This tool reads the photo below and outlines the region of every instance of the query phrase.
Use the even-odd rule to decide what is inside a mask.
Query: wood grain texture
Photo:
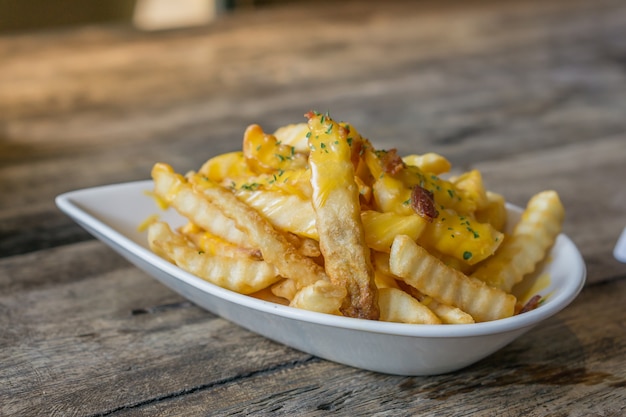
[[[0,302],[11,314],[3,318],[2,327],[11,329],[2,342],[2,379],[7,382],[2,390],[8,400],[2,403],[2,414],[42,415],[53,405],[73,415],[117,414],[146,415],[198,414],[223,415],[263,415],[272,410],[279,415],[312,414],[333,411],[362,415],[396,410],[396,415],[407,415],[408,411],[437,415],[461,412],[467,415],[502,413],[515,407],[516,415],[543,415],[555,413],[571,404],[618,414],[625,384],[623,322],[614,319],[622,314],[621,301],[626,295],[626,281],[619,280],[589,287],[568,309],[494,355],[460,372],[435,377],[397,377],[370,373],[323,361],[276,344],[232,325],[188,303],[130,266],[91,278],[77,277],[78,281],[44,290],[24,292],[1,297]],[[597,398],[602,398],[604,405],[598,408]]]
[[[207,415],[386,415],[618,416],[626,413],[626,348],[623,301],[626,297],[626,267],[610,254],[626,222],[626,6],[619,1],[401,1],[383,2],[298,3],[233,14],[205,28],[144,34],[127,27],[98,26],[0,37],[0,357],[0,415],[126,416]],[[580,248],[588,269],[588,284],[574,304],[497,353],[462,371],[440,376],[408,378],[371,373],[328,362],[269,341],[198,308],[137,269],[74,224],[54,207],[54,196],[69,190],[147,178],[154,162],[166,161],[180,171],[195,169],[212,155],[240,148],[245,126],[257,122],[268,130],[299,120],[308,109],[329,110],[334,117],[351,122],[379,148],[398,148],[400,153],[438,152],[450,158],[456,171],[479,168],[488,187],[520,206],[541,189],[557,189],[567,210],[564,230]]]

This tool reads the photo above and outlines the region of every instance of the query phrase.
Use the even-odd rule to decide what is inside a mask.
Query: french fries
[[[446,265],[429,253],[406,235],[400,235],[395,238],[390,255],[390,266],[391,272],[401,278],[405,283],[434,298],[439,302],[456,307],[468,313],[477,321],[489,321],[513,316],[516,300],[514,296],[503,291],[492,287],[477,279],[468,277],[459,271]]]
[[[472,275],[484,281],[491,286],[507,291],[511,291],[514,285],[520,282],[526,274],[533,272],[536,266],[544,257],[546,252],[554,243],[561,229],[561,225],[564,217],[564,209],[556,192],[549,190],[537,194],[531,198],[521,219],[514,229],[512,234],[507,241],[503,243],[501,250],[481,265]]]
[[[256,292],[271,285],[280,279],[275,268],[264,261],[258,261],[243,257],[239,258],[219,255],[209,255],[199,251],[187,242],[181,236],[174,234],[166,223],[156,222],[149,226],[148,237],[151,248],[157,253],[189,272],[222,287],[244,294],[248,294]]]
[[[442,322],[433,311],[413,297],[408,293],[396,288],[381,288],[379,292],[380,319],[384,321],[417,324],[441,324]]]
[[[196,171],[181,175],[166,163],[156,163],[151,171],[155,187],[152,193],[161,208],[172,207],[189,221],[175,231],[159,220],[146,221],[150,248],[158,255],[197,276],[225,288],[260,299],[326,314],[412,324],[467,324],[502,319],[520,313],[519,304],[511,290],[544,259],[561,231],[564,209],[555,191],[540,192],[531,198],[521,218],[510,235],[505,233],[507,214],[505,197],[486,188],[481,173],[475,169],[451,177],[451,163],[436,152],[401,156],[394,150],[378,150],[351,125],[333,120],[327,113],[307,112],[306,122],[282,126],[270,135],[257,124],[246,128],[241,150],[211,157]]]
[[[373,270],[370,259],[370,252],[365,243],[365,237],[360,215],[359,191],[355,179],[355,170],[352,161],[352,147],[357,143],[348,141],[350,131],[322,114],[311,112],[307,114],[311,134],[309,138],[311,179],[313,194],[311,202],[316,214],[316,226],[320,239],[320,246],[325,262],[325,268],[332,281],[346,289],[348,295],[341,309],[343,313],[352,317],[379,319],[379,310]]]
[[[275,266],[283,278],[290,278],[296,281],[298,290],[319,280],[327,281],[328,277],[321,266],[317,264],[311,259],[300,254],[294,246],[290,244],[285,235],[279,232],[255,210],[241,201],[228,189],[221,187],[202,177],[193,174],[190,178],[195,188],[208,202],[216,207],[235,222],[237,228],[245,232],[251,243],[261,251],[264,260]]]

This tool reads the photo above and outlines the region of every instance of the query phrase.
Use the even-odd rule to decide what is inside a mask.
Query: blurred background
[[[286,0],[120,0],[108,0],[104,1],[88,0],[0,0],[0,34],[28,31],[58,27],[104,23],[132,24],[142,30],[159,30],[202,25],[207,24],[222,14],[237,10],[269,6]]]

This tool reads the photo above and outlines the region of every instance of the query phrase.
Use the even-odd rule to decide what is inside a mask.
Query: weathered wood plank
[[[0,92],[0,111],[5,119],[5,137],[19,139],[18,151],[29,143],[34,147],[72,146],[106,137],[108,143],[124,143],[129,137],[148,138],[179,133],[181,126],[212,125],[234,118],[252,123],[263,119],[274,125],[293,121],[293,114],[284,110],[297,108],[298,115],[312,106],[335,111],[360,126],[374,113],[383,132],[408,113],[416,124],[397,132],[400,139],[412,131],[434,143],[454,143],[483,132],[523,126],[529,117],[534,123],[553,107],[576,106],[595,119],[594,129],[612,133],[623,127],[624,98],[615,88],[623,91],[623,44],[613,36],[625,14],[614,2],[543,5],[533,2],[532,6],[514,5],[506,14],[490,12],[485,3],[472,12],[474,19],[468,18],[466,9],[456,4],[447,15],[434,15],[420,7],[398,16],[386,5],[357,15],[347,6],[348,14],[321,9],[301,16],[304,22],[288,14],[271,16],[279,21],[270,25],[261,17],[252,16],[233,33],[228,33],[228,24],[190,34],[152,37],[85,30],[83,39],[73,41],[66,36],[33,38],[10,50],[3,62],[6,76]],[[318,24],[323,21],[325,30],[315,36],[301,36],[303,24]],[[570,117],[570,133],[579,133],[584,120]],[[592,88],[597,103],[582,102],[578,99]],[[368,47],[352,51],[349,44],[360,38]],[[399,95],[390,106],[380,106],[390,94]],[[535,135],[534,144],[547,140],[555,134]],[[290,43],[278,42],[277,35],[290,39]],[[84,64],[92,60],[99,63],[98,68]],[[229,66],[215,65],[216,60],[229,62]],[[49,63],[49,68],[35,64],[42,61]],[[354,24],[358,18],[369,26]],[[273,30],[280,23],[281,36]],[[455,30],[441,31],[442,24]],[[550,120],[538,120],[549,128]],[[550,24],[551,19],[569,24]],[[26,95],[23,83],[30,83]],[[326,65],[317,65],[322,56]],[[602,111],[592,111],[600,103]],[[70,46],[55,46],[60,41]]]
[[[353,19],[366,19],[372,27],[367,30],[344,20],[330,20],[330,30],[317,37],[294,36],[302,29],[289,12],[275,16],[296,41],[276,49],[274,27],[253,15],[229,35],[230,21],[206,30],[149,37],[143,34],[86,28],[79,37],[65,34],[11,38],[0,42],[4,74],[0,96],[2,124],[0,147],[0,208],[22,207],[71,189],[145,178],[153,161],[166,159],[184,170],[198,166],[208,156],[237,148],[246,123],[261,122],[270,128],[301,119],[301,113],[311,107],[329,108],[342,119],[350,120],[381,146],[397,147],[403,152],[442,152],[458,166],[469,166],[484,160],[505,158],[538,149],[549,149],[562,144],[596,142],[626,129],[626,88],[622,60],[626,47],[615,34],[625,13],[615,2],[577,3],[566,5],[516,5],[503,15],[480,3],[473,20],[450,4],[447,19],[460,24],[459,32],[436,33],[442,17],[429,11],[433,4],[396,17],[394,7],[363,12]],[[10,226],[13,214],[0,214],[8,222],[1,228],[5,244],[14,248],[22,223],[33,224],[31,217]],[[211,64],[220,52],[236,61],[233,81],[224,83],[224,69]],[[344,64],[349,42],[366,35],[368,48],[350,52],[356,63]],[[260,70],[272,75],[293,64],[294,53],[306,61],[283,78],[258,76]],[[321,9],[298,17],[314,22],[328,18],[333,12]],[[26,241],[21,248],[1,251],[6,255],[45,247]],[[338,71],[330,72],[308,61],[322,57]],[[250,85],[273,92],[269,95],[250,91]],[[100,63],[98,68],[85,64],[87,56]],[[567,19],[568,25],[551,25],[546,22]],[[386,31],[391,21],[400,30]],[[407,30],[418,23],[422,31]],[[259,53],[260,48],[270,48],[271,53]],[[158,80],[138,82],[148,76]],[[367,65],[367,79],[360,69]],[[185,82],[171,82],[176,75]],[[252,59],[254,66],[242,65]],[[79,89],[85,97],[75,97]],[[49,66],[38,65],[43,59]]]
[[[11,210],[0,210],[0,258],[52,248],[59,246],[94,239],[87,232],[72,222],[64,214],[52,207],[52,201],[25,209],[22,207]]]
[[[626,411],[624,388],[626,381],[623,353],[626,349],[622,334],[622,325],[614,318],[620,314],[619,301],[626,291],[626,286],[623,280],[586,289],[580,299],[568,309],[494,355],[458,373],[429,377],[399,377],[359,372],[353,369],[323,361],[310,361],[291,369],[253,376],[245,381],[238,381],[163,402],[142,406],[135,415],[165,415],[169,413],[213,413],[221,415],[262,415],[270,411],[275,415],[320,415],[332,411],[342,414],[385,415],[555,415],[575,403],[575,411],[583,414],[598,413],[617,416]],[[296,371],[301,378],[294,380],[290,374]],[[358,376],[360,383],[355,386],[354,379]],[[207,408],[207,404],[216,404],[215,408]],[[333,375],[332,380],[323,375]]]
[[[3,382],[0,415],[42,415],[51,410],[62,414],[85,415],[115,409],[119,406],[148,401],[178,393],[183,394],[200,386],[218,384],[223,380],[241,379],[247,374],[309,360],[310,356],[275,343],[237,327],[189,303],[140,271],[127,265],[107,270],[105,257],[97,263],[67,265],[62,262],[84,256],[95,258],[102,255],[102,245],[96,242],[89,245],[81,244],[77,250],[67,246],[49,255],[58,259],[43,259],[38,270],[34,266],[30,272],[40,278],[58,277],[57,282],[42,282],[22,288],[11,288],[0,296],[0,305],[4,314],[0,318],[0,328],[4,329],[0,339],[0,378]],[[97,275],[83,269],[87,264],[98,270]],[[73,256],[62,256],[62,251],[73,252]],[[4,259],[2,272],[11,273],[11,268],[4,268]],[[24,256],[22,262],[36,263]]]
[[[221,414],[264,413],[270,406],[283,415],[320,410],[342,410],[350,404],[357,409],[383,411],[398,401],[437,414],[455,409],[454,401],[443,401],[472,392],[471,412],[502,412],[500,401],[485,402],[485,398],[505,399],[516,386],[524,385],[526,390],[515,398],[528,402],[522,413],[546,403],[551,408],[577,397],[580,392],[570,392],[574,385],[589,386],[589,402],[599,396],[608,399],[621,398],[614,388],[624,384],[626,379],[623,363],[626,346],[622,337],[621,300],[626,294],[626,279],[616,280],[586,288],[578,300],[562,313],[495,355],[459,373],[430,378],[404,378],[376,375],[317,360],[249,333],[193,306],[122,260],[116,261],[107,255],[108,249],[97,241],[60,248],[43,259],[32,254],[0,261],[3,287],[0,305],[7,314],[0,315],[0,327],[5,329],[0,340],[0,378],[6,382],[3,393],[21,400],[3,402],[3,413],[39,414],[51,406],[59,412],[83,415],[114,411],[137,410],[152,416],[178,409],[185,414],[206,406],[208,397],[219,408],[212,411]],[[68,263],[64,261],[87,257],[101,264]],[[350,389],[356,374],[363,380],[358,390]],[[6,287],[8,278],[20,281],[21,287]],[[127,387],[122,389],[115,383],[121,379]],[[61,391],[57,384],[61,379],[65,386]],[[325,379],[332,374],[333,384]],[[29,269],[17,263],[32,265]]]
[[[260,338],[188,305],[162,309],[153,315],[132,315],[124,301],[109,316],[87,317],[69,320],[64,332],[37,343],[37,330],[46,324],[32,321],[31,343],[27,350],[2,349],[3,364],[22,364],[20,375],[8,375],[9,387],[23,387],[19,380],[30,380],[30,392],[55,391],[56,378],[63,377],[65,395],[35,396],[26,402],[4,404],[4,411],[18,411],[37,414],[51,408],[60,413],[87,415],[105,413],[120,415],[216,414],[221,415],[265,415],[269,410],[278,415],[317,415],[330,411],[368,414],[383,413],[437,415],[452,413],[463,415],[500,414],[515,409],[514,415],[542,415],[555,413],[575,402],[577,412],[617,415],[624,411],[625,358],[626,348],[622,335],[621,302],[626,293],[626,281],[622,279],[587,288],[571,307],[494,355],[460,372],[432,377],[396,377],[365,372],[309,357]],[[97,294],[112,292],[92,280],[82,287],[91,295],[83,303],[92,305]],[[76,365],[58,364],[54,366],[45,359],[48,355],[74,357]],[[125,321],[124,332],[110,322],[114,319]],[[171,297],[148,300],[170,306]],[[163,292],[152,289],[149,293],[163,298]],[[55,317],[57,313],[53,303],[46,303]],[[132,285],[146,284],[142,277]],[[114,382],[122,379],[125,387],[120,387]],[[88,398],[88,403],[73,400]],[[80,287],[73,287],[79,296]]]
[[[611,250],[624,225],[626,158],[626,6],[618,0],[475,2],[344,2],[324,7],[297,4],[231,16],[207,28],[148,34],[124,28],[90,27],[59,32],[0,37],[0,347],[0,415],[294,415],[483,415],[532,416],[573,414],[615,416],[626,413],[626,347],[623,335],[623,300],[626,295],[626,267],[612,258]],[[330,111],[337,118],[350,121],[380,148],[397,147],[401,153],[436,151],[450,158],[456,170],[480,168],[489,187],[521,206],[538,190],[555,188],[568,209],[564,230],[581,249],[589,271],[588,286],[569,308],[494,355],[460,372],[425,378],[408,378],[375,374],[324,361],[267,340],[201,310],[135,268],[80,229],[54,207],[54,196],[73,189],[146,178],[153,163],[163,159],[182,171],[196,168],[211,155],[239,148],[245,125],[258,122],[269,130],[300,119],[311,108]]]
[[[94,240],[78,244],[52,248],[48,250],[0,259],[0,294],[9,297],[15,293],[25,291],[40,290],[60,285],[109,273],[115,270],[129,267],[129,263],[120,256],[101,243]]]

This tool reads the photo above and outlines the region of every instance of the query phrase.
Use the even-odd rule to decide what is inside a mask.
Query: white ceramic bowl
[[[582,257],[572,241],[565,235],[559,236],[548,259],[532,277],[528,277],[527,285],[538,279],[546,283],[537,291],[548,298],[537,309],[514,317],[484,323],[460,325],[416,325],[382,322],[340,317],[296,309],[246,296],[221,288],[188,273],[159,257],[149,250],[145,233],[138,232],[138,226],[151,215],[156,214],[173,226],[183,225],[185,220],[172,210],[159,211],[153,199],[144,193],[152,189],[152,181],[142,181],[67,192],[57,197],[56,202],[60,209],[88,231],[137,266],[189,300],[215,314],[268,338],[319,357],[354,367],[385,373],[403,375],[431,375],[455,371],[478,361],[506,345],[544,320],[554,315],[573,301],[583,287],[586,271]],[[510,216],[519,217],[520,210],[509,206]]]

